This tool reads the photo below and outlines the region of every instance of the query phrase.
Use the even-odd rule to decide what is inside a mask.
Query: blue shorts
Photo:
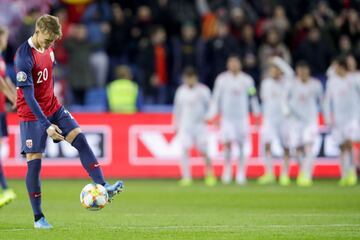
[[[6,112],[0,112],[0,138],[3,137],[7,137],[8,135],[8,129],[7,125]]]
[[[40,123],[39,121],[21,121],[20,124],[21,146],[21,154],[32,153],[43,153],[45,150],[47,137],[48,137],[46,130]],[[76,121],[68,111],[62,106],[58,111],[48,118],[50,122],[58,126],[62,130],[62,134],[65,138],[73,129],[80,127]]]

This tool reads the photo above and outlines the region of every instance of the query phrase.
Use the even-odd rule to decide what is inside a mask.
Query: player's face
[[[296,68],[296,73],[299,78],[303,81],[307,81],[309,79],[310,75],[310,69],[308,67],[304,66],[299,66],[297,67]]]
[[[43,32],[39,31],[37,33],[37,45],[42,49],[47,49],[51,46],[52,46],[56,39],[54,36],[47,32]]]
[[[229,58],[227,62],[227,66],[228,70],[235,73],[240,71],[241,69],[241,64],[239,59],[235,57],[230,57],[232,58]]]
[[[356,71],[357,67],[357,64],[355,58],[353,56],[349,56],[348,58],[347,56],[346,62],[347,60],[347,64],[349,71]]]
[[[195,76],[186,76],[184,80],[185,80],[185,84],[189,86],[189,87],[193,87],[198,81],[197,77]]]
[[[335,64],[335,70],[336,74],[337,74],[341,76],[342,76],[346,75],[347,71],[346,68],[345,68],[339,64]]]
[[[269,76],[270,74],[271,78],[275,79],[279,79],[280,78],[282,73],[281,72],[278,68],[279,67],[277,67],[273,65],[271,65],[269,69]]]

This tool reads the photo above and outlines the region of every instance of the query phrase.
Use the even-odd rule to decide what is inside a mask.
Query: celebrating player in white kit
[[[326,123],[331,129],[333,138],[340,148],[341,178],[339,185],[344,186],[351,186],[357,184],[357,178],[355,168],[352,159],[352,135],[357,129],[356,122],[358,113],[355,109],[357,108],[356,95],[356,91],[354,83],[348,74],[346,62],[344,58],[338,58],[334,64],[334,73],[330,73],[326,89],[324,104],[324,114]]]
[[[209,186],[215,185],[217,181],[215,176],[214,176],[210,159],[207,153],[207,126],[205,120],[211,97],[210,89],[206,86],[198,82],[197,74],[193,68],[186,68],[183,75],[184,84],[179,87],[176,92],[175,97],[173,117],[173,124],[177,132],[177,137],[180,141],[182,148],[181,170],[182,174],[182,178],[179,183],[181,186],[188,186],[192,184],[191,169],[189,159],[189,149],[195,144],[197,148],[201,153],[205,160],[206,165],[205,180],[205,184]]]
[[[232,143],[238,144],[240,152],[238,160],[236,178],[236,183],[241,185],[246,183],[245,166],[245,161],[244,144],[248,141],[249,133],[249,122],[248,118],[249,114],[249,96],[252,109],[255,115],[259,115],[259,104],[256,95],[256,90],[254,86],[254,80],[248,75],[241,71],[241,63],[239,57],[235,55],[230,55],[227,61],[227,71],[219,74],[215,82],[211,109],[207,118],[212,119],[216,114],[220,114],[221,118],[220,126],[221,136],[224,145],[225,159],[222,177],[222,182],[226,184],[230,183],[232,179],[231,148]]]
[[[314,142],[319,133],[318,124],[318,116],[323,97],[323,92],[321,84],[319,80],[310,77],[310,69],[307,63],[301,60],[296,66],[296,77],[290,88],[287,102],[290,113],[291,121],[291,128],[292,134],[291,145],[296,148],[299,160],[299,167],[300,171],[297,180],[297,184],[300,186],[308,186],[312,185],[312,170],[314,158],[313,148]]]
[[[269,77],[263,80],[261,87],[260,98],[261,96],[263,107],[263,124],[261,132],[262,137],[265,148],[264,156],[265,172],[258,180],[258,184],[270,184],[275,182],[275,176],[273,171],[271,147],[272,143],[275,139],[279,140],[284,150],[284,162],[283,164],[279,183],[284,186],[290,185],[290,180],[288,172],[289,168],[289,154],[290,156],[289,147],[290,136],[289,127],[289,110],[286,103],[287,98],[290,85],[293,80],[294,72],[290,66],[285,61],[278,57],[274,57],[271,61],[269,72]]]

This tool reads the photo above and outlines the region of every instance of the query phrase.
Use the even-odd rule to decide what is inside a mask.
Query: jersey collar
[[[44,53],[46,51],[44,50],[42,51],[36,48],[33,42],[31,36],[28,40],[28,44],[37,51],[41,53]]]

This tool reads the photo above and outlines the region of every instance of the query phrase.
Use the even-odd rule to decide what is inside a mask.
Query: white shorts
[[[290,147],[291,135],[289,125],[289,121],[280,121],[275,123],[268,121],[267,122],[265,118],[263,125],[261,129],[261,134],[263,143],[271,143],[276,140],[279,140],[280,144],[284,147]]]
[[[352,140],[355,142],[360,142],[360,120],[359,120],[355,122],[355,124],[354,128],[356,128],[353,132],[352,136]]]
[[[203,125],[205,126],[197,126],[191,129],[180,129],[177,134],[176,137],[180,143],[182,147],[188,150],[193,146],[195,145],[197,149],[204,153],[206,151],[207,145],[207,134],[208,136],[207,126]]]
[[[221,122],[220,131],[221,138],[224,143],[235,142],[243,144],[247,142],[249,137],[249,123],[247,117],[246,119],[232,120],[227,120],[223,119]]]
[[[358,131],[359,131],[359,127],[357,121],[352,121],[347,124],[339,125],[335,126],[331,131],[331,135],[333,139],[337,145],[341,145],[343,143],[348,140],[354,140]]]
[[[291,133],[291,137],[290,144],[293,147],[300,147],[305,145],[308,144],[314,143],[319,133],[319,129],[317,123],[306,124],[295,120],[291,122],[291,130],[290,128]]]

